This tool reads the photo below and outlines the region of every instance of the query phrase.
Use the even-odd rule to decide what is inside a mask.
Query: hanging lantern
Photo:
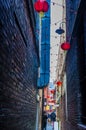
[[[50,98],[49,94],[47,97],[48,98]]]
[[[51,100],[51,103],[55,103],[55,100]]]
[[[41,11],[46,12],[47,12],[49,7],[48,2],[47,1],[43,1],[43,10]]]
[[[36,3],[35,1],[34,7],[37,12],[47,12],[49,7],[48,2],[44,1],[37,1]]]
[[[61,80],[60,82],[59,80],[56,84],[58,85],[56,86],[61,86],[62,84]]]
[[[41,12],[42,8],[42,2],[38,1],[36,3],[35,1],[34,7],[37,12]]]
[[[53,90],[49,91],[53,94],[55,93],[55,90]]]
[[[70,43],[66,42],[65,42],[61,44],[61,48],[64,50],[69,50],[70,48]]]
[[[55,103],[55,100],[50,100],[47,102],[51,103]]]
[[[51,103],[50,99],[48,102],[49,103]]]

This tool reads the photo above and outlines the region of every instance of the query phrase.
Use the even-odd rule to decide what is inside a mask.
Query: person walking
[[[56,116],[55,112],[52,112],[50,116],[51,116],[51,121],[56,121]]]
[[[53,130],[54,128],[54,123],[56,120],[56,116],[55,112],[52,112],[50,116],[51,116],[51,120],[53,124]]]
[[[47,116],[45,111],[43,114],[43,130],[46,130],[47,120]]]

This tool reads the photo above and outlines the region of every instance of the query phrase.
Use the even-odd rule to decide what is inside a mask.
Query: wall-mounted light
[[[60,35],[64,33],[65,32],[64,29],[62,29],[61,25],[66,22],[61,22],[59,27],[60,28],[55,31],[55,32],[59,34]]]

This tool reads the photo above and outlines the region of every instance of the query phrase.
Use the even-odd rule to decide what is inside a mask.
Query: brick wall
[[[66,69],[67,83],[67,87],[66,85],[67,89],[67,116],[66,118],[66,114],[64,110],[63,116],[64,114],[63,121],[63,130],[78,130],[77,127],[77,125],[80,120],[80,106],[79,108],[80,102],[80,95],[79,91],[80,87],[79,82],[78,70],[77,61],[77,42],[75,38],[73,41],[72,39],[71,49],[68,53],[67,55],[66,64]],[[66,98],[65,100],[63,100],[64,105],[66,105],[65,102]],[[64,109],[65,110],[65,106]]]
[[[26,0],[1,0],[0,3],[0,130],[33,130],[35,129],[36,117],[36,91],[37,77],[38,69],[37,71],[38,65],[38,59],[37,50],[34,38],[34,32],[33,28],[36,22],[32,21],[32,26],[31,23],[31,16],[30,12],[27,7]]]
[[[62,122],[62,126],[61,130],[85,130],[86,128],[86,118],[84,119],[86,112],[85,114],[86,106],[86,101],[85,103],[86,95],[86,77],[85,79],[86,73],[86,59],[86,48],[85,50],[86,42],[85,38],[86,32],[85,30],[86,26],[86,12],[86,1],[82,0],[80,7],[77,13],[76,20],[73,30],[73,31],[70,42],[71,48],[67,53],[66,62],[66,69],[67,85],[66,84],[67,90],[67,107],[68,113],[67,117],[69,118],[66,118],[65,107],[65,101],[66,99],[64,98],[65,94],[63,97],[63,104],[61,109],[63,109],[64,113],[62,113],[61,117]],[[83,117],[83,121],[82,119]]]
[[[62,98],[62,104],[60,112],[61,114],[61,130],[78,130],[78,124],[80,121],[80,117],[81,113],[80,108],[81,110],[80,105],[80,90],[79,77],[78,66],[77,62],[78,58],[77,53],[77,41],[75,37],[72,41],[71,48],[68,52],[67,54],[66,61],[66,82],[65,82],[67,89],[67,99],[66,101],[65,93],[64,94]],[[66,103],[67,101],[67,108],[66,107]],[[66,109],[67,110],[67,114],[66,111]]]

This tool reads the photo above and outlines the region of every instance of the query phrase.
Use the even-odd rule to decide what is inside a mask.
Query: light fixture
[[[61,24],[65,23],[66,22],[61,22],[59,27],[60,28],[55,31],[55,32],[59,34],[60,35],[64,33],[65,32],[63,28],[62,30]]]
[[[57,33],[60,35],[64,33],[65,32],[60,26],[59,29],[56,30],[56,34]]]

